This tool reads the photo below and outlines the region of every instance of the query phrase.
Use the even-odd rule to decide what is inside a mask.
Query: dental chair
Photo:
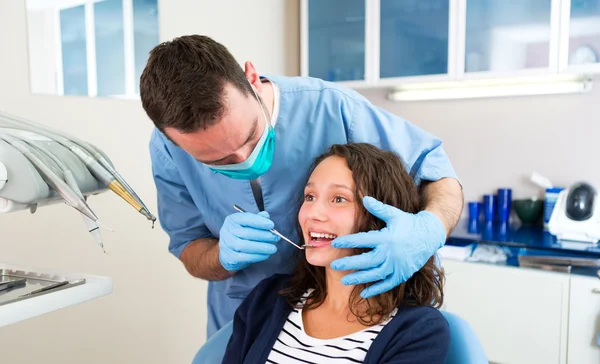
[[[484,351],[475,333],[468,323],[457,315],[444,311],[440,311],[444,316],[449,324],[451,341],[445,364],[487,364],[488,361]],[[193,360],[191,364],[217,364],[221,363],[227,344],[232,333],[233,322],[231,321],[212,336],[200,349]]]

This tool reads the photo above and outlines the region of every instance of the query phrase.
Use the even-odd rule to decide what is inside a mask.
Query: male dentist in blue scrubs
[[[312,160],[333,144],[352,142],[366,142],[399,154],[419,186],[425,202],[425,210],[414,215],[370,199],[363,200],[366,209],[387,223],[385,229],[336,238],[331,245],[338,248],[372,248],[366,253],[332,262],[333,269],[353,272],[345,276],[343,283],[350,285],[374,282],[360,294],[366,298],[391,289],[410,278],[445,242],[447,236],[457,223],[463,207],[462,189],[440,140],[404,120],[373,105],[361,95],[337,84],[306,77],[259,76],[253,65],[246,61],[244,70],[224,46],[205,36],[192,35],[176,38],[152,49],[140,82],[141,97],[144,109],[156,127],[151,136],[150,149],[154,180],[157,188],[159,221],[170,238],[169,251],[180,260],[191,275],[208,281],[208,337],[232,319],[237,307],[258,282],[276,273],[290,273],[294,269],[296,248],[268,230],[274,228],[294,241],[300,241],[296,231],[297,213]],[[245,213],[234,211],[234,203],[245,209]]]

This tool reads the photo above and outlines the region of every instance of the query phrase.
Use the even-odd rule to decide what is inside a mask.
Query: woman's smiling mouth
[[[311,246],[309,247],[317,248],[324,247],[330,245],[333,239],[334,240],[337,236],[337,235],[329,233],[323,232],[318,232],[310,231],[309,234],[310,239],[307,243]]]

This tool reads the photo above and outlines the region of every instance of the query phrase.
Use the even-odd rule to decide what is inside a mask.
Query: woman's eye
[[[307,202],[313,201],[314,200],[314,196],[310,195],[311,194],[307,194],[304,196],[304,200]]]
[[[334,202],[337,203],[341,203],[347,201],[347,199],[343,197],[339,196],[335,196],[337,197],[334,197]]]

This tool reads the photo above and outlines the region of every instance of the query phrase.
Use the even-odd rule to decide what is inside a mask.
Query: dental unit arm
[[[88,143],[46,126],[5,113],[0,110],[0,214],[29,209],[33,214],[38,207],[64,202],[81,213],[88,229],[98,244],[104,249],[99,232],[100,221],[86,201],[88,197],[111,190],[154,224],[156,218],[147,208],[143,202],[131,187],[117,171],[107,155],[98,148]]]

